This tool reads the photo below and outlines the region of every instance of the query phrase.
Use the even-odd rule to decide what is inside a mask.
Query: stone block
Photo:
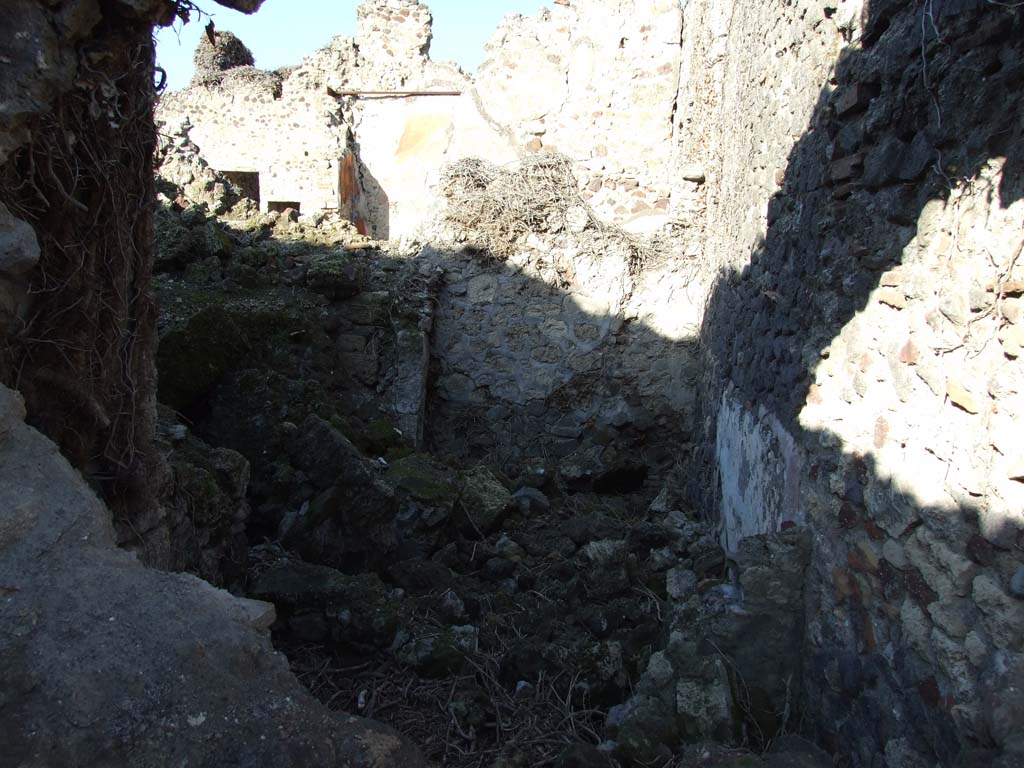
[[[497,528],[515,504],[511,494],[489,470],[484,467],[479,467],[465,473],[462,478],[457,516],[464,521],[463,528],[472,533],[488,534]]]
[[[928,606],[928,612],[937,627],[951,637],[965,638],[977,617],[972,603],[969,599],[946,596]]]
[[[951,402],[970,414],[978,414],[985,408],[985,404],[982,398],[977,395],[963,383],[957,379],[951,378],[947,380],[946,389],[946,393]]]
[[[877,86],[864,83],[855,83],[841,89],[836,96],[834,103],[834,108],[837,116],[844,117],[867,108],[871,101],[878,93]]]
[[[1000,307],[1003,317],[1012,324],[1020,324],[1024,319],[1024,298],[1016,297],[1004,297]]]
[[[34,267],[39,260],[40,250],[34,229],[26,222],[14,216],[4,204],[0,203],[0,273],[11,275],[21,275]]]
[[[688,163],[679,167],[679,175],[683,180],[699,184],[703,184],[706,180],[706,175],[704,166],[698,163]]]
[[[978,571],[978,566],[974,563],[959,550],[961,542],[955,539],[946,539],[926,527],[920,527],[911,541],[923,544],[927,549],[930,560],[940,568],[952,582],[956,594],[963,596],[969,594],[972,582]]]
[[[984,616],[984,623],[995,645],[1000,648],[1017,652],[1024,650],[1024,602],[1013,597],[1005,590],[992,574],[985,573],[977,576],[973,581],[972,598]]]
[[[833,182],[840,182],[847,181],[857,176],[863,168],[864,157],[863,153],[858,152],[836,160],[831,163],[830,170],[830,177]]]
[[[688,740],[697,740],[727,736],[732,727],[732,709],[733,705],[727,673],[721,661],[715,658],[714,663],[716,673],[711,680],[699,679],[684,679],[676,682],[675,707],[681,731]]]
[[[697,575],[691,570],[681,567],[677,567],[669,570],[666,574],[666,591],[670,598],[677,601],[684,601],[690,597],[696,589],[697,583]]]
[[[930,654],[930,644],[931,622],[924,612],[913,599],[908,597],[904,600],[900,610],[900,623],[902,628],[904,641],[917,653],[923,658],[927,658]]]
[[[1004,353],[1009,357],[1014,358],[1019,358],[1024,347],[1024,325],[1018,324],[1008,326],[1000,330],[998,337]]]
[[[935,150],[925,133],[921,131],[916,134],[908,147],[898,170],[898,178],[902,181],[912,181],[918,179],[932,163],[936,155]]]
[[[884,287],[878,290],[877,295],[880,302],[888,305],[897,309],[902,309],[906,307],[907,303],[906,297],[902,291],[896,288]]]
[[[470,279],[467,284],[467,298],[471,303],[478,304],[484,304],[494,302],[498,289],[498,276],[491,274],[480,274]]]
[[[899,180],[899,170],[907,154],[908,145],[893,136],[885,136],[878,145],[868,153],[864,163],[863,182],[866,187],[876,188],[895,183]]]

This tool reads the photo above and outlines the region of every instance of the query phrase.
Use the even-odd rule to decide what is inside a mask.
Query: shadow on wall
[[[1024,8],[974,0],[916,3],[871,1],[860,47],[845,50],[836,66],[836,89],[824,89],[806,131],[789,155],[783,188],[769,203],[767,233],[742,271],[719,275],[700,334],[708,361],[703,396],[708,444],[718,443],[722,481],[747,489],[751,461],[793,459],[779,475],[771,498],[748,497],[749,509],[723,504],[723,517],[760,513],[762,531],[785,519],[809,524],[817,535],[810,577],[804,675],[807,704],[823,742],[862,765],[875,765],[882,754],[889,765],[952,764],[969,749],[1009,748],[1021,702],[1008,693],[1024,681],[1024,614],[1006,587],[1021,565],[1024,544],[1018,483],[1006,475],[1006,449],[993,427],[999,418],[1018,419],[1011,449],[1018,452],[1024,376],[1011,344],[1004,343],[1003,290],[1019,250],[1024,182]],[[722,466],[721,448],[751,437],[722,434],[737,424],[766,431],[765,448],[748,450],[734,466]],[[727,425],[722,414],[748,414]]]
[[[347,155],[355,160],[355,189],[354,196],[348,198],[352,215],[352,221],[360,232],[380,240],[387,240],[390,236],[390,197],[362,159],[357,146]],[[343,183],[343,194],[347,186]]]
[[[637,280],[632,299],[622,302],[632,280],[626,262],[609,249],[591,254],[595,266],[608,272],[583,281],[585,254],[578,257],[579,272],[571,284],[509,264],[491,267],[468,253],[449,255],[443,261],[446,278],[438,296],[432,346],[433,384],[428,398],[429,417],[427,434],[436,450],[468,462],[485,458],[497,466],[514,466],[526,459],[557,461],[580,448],[599,450],[650,467],[652,480],[662,479],[691,441],[698,375],[697,325],[683,322],[699,306],[688,298],[686,275],[652,268]]]
[[[245,383],[268,378],[245,373],[268,368],[296,385],[277,389],[300,392],[310,379],[356,431],[370,430],[382,420],[398,427],[417,449],[425,446],[467,467],[483,459],[515,476],[527,460],[543,460],[550,470],[574,451],[582,491],[594,484],[611,492],[643,490],[653,497],[691,439],[697,382],[696,322],[668,327],[664,314],[680,320],[688,286],[686,274],[654,268],[633,287],[639,302],[621,308],[629,273],[625,256],[616,259],[611,249],[590,254],[595,269],[607,270],[604,281],[572,287],[533,266],[499,262],[479,254],[426,248],[411,259],[392,258],[367,248],[365,257],[333,249],[293,255],[272,266],[266,257],[273,245],[229,224],[226,232],[235,243],[226,262],[207,257],[202,269],[170,260],[156,285],[164,308],[159,356],[162,401],[195,421],[217,426],[203,435],[213,443],[238,450],[253,463],[254,487],[274,473],[263,447],[279,420],[300,424],[309,413],[268,411],[266,388]],[[661,307],[661,318],[637,315],[637,304]],[[292,411],[320,400],[303,397],[281,404]],[[295,497],[278,501],[296,510],[307,499]],[[258,258],[259,272],[252,270],[250,251]]]

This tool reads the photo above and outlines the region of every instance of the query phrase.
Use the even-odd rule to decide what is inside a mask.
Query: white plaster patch
[[[726,393],[723,397],[717,423],[716,453],[722,495],[721,544],[728,553],[734,552],[741,538],[778,530],[783,521],[801,522],[802,516],[799,499],[799,480],[802,464],[792,437],[775,416],[760,408],[753,411]]]

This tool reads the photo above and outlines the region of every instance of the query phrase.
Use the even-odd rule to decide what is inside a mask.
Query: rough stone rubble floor
[[[595,497],[569,500],[510,529],[477,541],[450,542],[435,560],[392,569],[389,580],[405,592],[411,610],[401,620],[399,632],[415,637],[395,655],[385,648],[365,660],[315,644],[285,641],[284,646],[300,679],[326,705],[384,721],[413,738],[429,758],[446,765],[546,765],[557,761],[569,745],[601,743],[608,708],[628,696],[631,681],[638,680],[662,629],[661,599],[652,589],[671,562],[665,551],[651,558],[651,545],[680,546],[685,539],[670,527],[648,522],[627,503],[611,503]]]
[[[201,385],[214,387],[189,425],[163,424],[172,463],[181,478],[223,475],[223,451],[244,453],[252,465],[249,567],[240,591],[277,606],[274,640],[308,689],[331,708],[391,724],[414,740],[430,761],[449,766],[759,765],[762,759],[744,750],[706,743],[684,748],[681,744],[736,739],[753,747],[767,745],[730,710],[726,661],[697,652],[697,607],[703,600],[727,605],[734,590],[726,576],[726,559],[711,529],[664,496],[651,478],[640,484],[629,463],[602,465],[584,450],[554,462],[526,463],[513,478],[486,464],[455,470],[438,457],[367,437],[328,403],[325,363],[334,344],[326,323],[349,322],[332,312],[368,286],[364,266],[338,249],[330,230],[252,214],[228,231],[194,207],[158,220],[161,246],[161,397],[182,409],[196,393],[196,371],[223,367]],[[820,765],[821,755],[803,744],[765,758],[767,765]],[[375,558],[376,539],[400,517],[404,529],[399,549]],[[206,489],[195,483],[179,488],[194,513]],[[317,530],[318,505],[340,520],[341,530]],[[215,446],[211,461],[187,431]],[[333,554],[326,542],[355,547],[350,556]],[[254,330],[269,350],[261,354],[244,329]],[[247,485],[248,473],[231,482],[228,497]],[[300,505],[311,510],[297,521],[287,511]],[[295,230],[298,239],[267,237]],[[364,240],[362,249],[387,248]]]

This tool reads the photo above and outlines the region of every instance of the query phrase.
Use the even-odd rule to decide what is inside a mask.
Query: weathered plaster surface
[[[723,548],[729,553],[735,553],[741,538],[781,530],[783,523],[802,524],[804,520],[800,510],[799,488],[802,466],[793,438],[773,414],[762,407],[751,408],[724,393],[717,417],[716,436],[716,459],[721,491],[720,524],[720,537]]]

